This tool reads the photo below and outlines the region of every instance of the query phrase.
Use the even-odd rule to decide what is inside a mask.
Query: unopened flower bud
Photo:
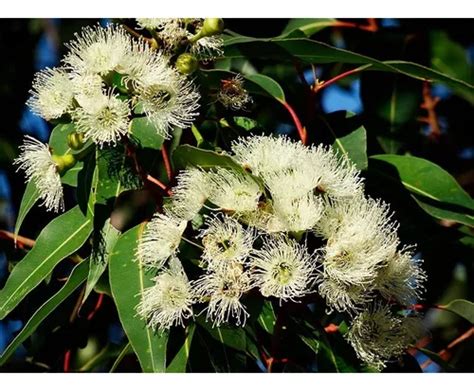
[[[83,133],[73,132],[71,132],[67,137],[67,143],[70,148],[74,150],[80,150],[84,145],[84,138]]]
[[[198,61],[192,54],[186,53],[182,53],[178,58],[176,62],[176,68],[183,74],[188,75],[194,73],[198,68]]]
[[[52,155],[52,159],[56,165],[59,174],[60,173],[61,174],[74,166],[76,162],[74,155],[70,154],[65,154],[63,155]]]
[[[201,32],[202,36],[210,36],[220,34],[224,29],[224,23],[223,19],[219,18],[206,18],[204,21],[203,26]]]

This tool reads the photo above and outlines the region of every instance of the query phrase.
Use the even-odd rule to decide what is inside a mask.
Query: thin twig
[[[435,141],[439,140],[441,135],[441,131],[436,111],[435,109],[440,100],[440,97],[433,97],[431,94],[430,82],[426,81],[423,84],[423,89],[422,93],[423,97],[423,101],[420,107],[426,110],[427,116],[418,118],[419,121],[429,124],[430,130],[429,137]]]
[[[313,86],[314,93],[318,92],[329,85],[330,85],[346,77],[357,73],[373,65],[371,64],[366,64],[366,65],[350,70],[338,75],[331,79],[326,81],[320,82],[316,82]]]
[[[378,26],[375,18],[368,18],[367,23],[368,24],[360,24],[352,22],[341,21],[337,21],[331,26],[336,27],[354,28],[359,29],[365,31],[373,32],[377,32],[378,30]]]
[[[15,239],[17,243],[20,244],[20,247],[25,246],[31,248],[35,245],[35,240],[22,236],[14,234],[5,230],[0,230],[0,238],[15,241]]]
[[[294,123],[297,129],[300,138],[303,145],[306,145],[307,141],[307,134],[306,127],[302,126],[301,122],[293,108],[290,106],[288,102],[280,100],[280,103],[284,106],[291,116]]]
[[[162,189],[169,195],[171,195],[171,191],[167,186],[157,179],[148,174],[146,177],[146,180],[158,186]]]
[[[170,182],[173,178],[173,173],[170,161],[167,150],[164,142],[161,149],[161,152],[164,164],[168,178],[168,179]]]

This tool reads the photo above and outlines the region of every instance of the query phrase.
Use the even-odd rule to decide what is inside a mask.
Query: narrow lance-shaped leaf
[[[28,321],[21,331],[16,336],[0,356],[0,366],[4,364],[8,359],[16,350],[37,328],[43,321],[83,283],[87,277],[89,264],[87,261],[83,261],[74,268],[64,286],[41,306]]]
[[[0,319],[2,319],[20,303],[23,298],[45,279],[59,262],[79,249],[90,235],[92,228],[92,220],[91,216],[84,216],[77,206],[50,222],[41,232],[36,241],[35,245],[29,252],[15,267],[9,277],[4,287],[0,292]]]
[[[450,311],[466,319],[472,324],[474,324],[474,303],[467,300],[461,299],[456,299],[445,305],[439,306],[442,308]]]
[[[186,372],[186,368],[190,352],[191,343],[193,339],[195,328],[196,327],[194,323],[190,323],[186,330],[186,336],[184,342],[182,346],[167,368],[166,372],[175,373],[182,373]]]
[[[149,328],[144,320],[137,316],[136,310],[145,289],[153,284],[153,273],[147,272],[139,261],[134,259],[136,247],[143,228],[142,224],[131,229],[119,237],[109,260],[109,275],[112,294],[119,313],[119,317],[129,340],[138,358],[143,371],[148,372],[164,372],[166,368],[166,349],[168,337],[167,333],[155,333]]]
[[[14,231],[15,239],[18,234],[22,224],[28,213],[38,200],[40,197],[39,193],[34,181],[30,181],[27,185],[23,194],[22,200],[20,206],[18,216],[15,225]]]

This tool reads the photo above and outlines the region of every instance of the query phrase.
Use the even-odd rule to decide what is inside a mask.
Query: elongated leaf
[[[463,299],[454,300],[447,304],[442,306],[441,307],[455,313],[469,321],[470,323],[474,324],[474,303]]]
[[[468,83],[454,78],[432,69],[415,63],[400,61],[382,61],[347,50],[337,48],[327,44],[305,38],[273,38],[259,39],[248,37],[235,37],[225,41],[225,58],[260,58],[281,60],[287,58],[290,62],[295,58],[307,63],[329,63],[338,62],[365,66],[359,70],[375,70],[389,72],[401,73],[411,77],[423,80],[437,81],[445,84],[454,89],[463,93],[470,101],[474,101],[474,87]]]
[[[354,163],[359,170],[364,170],[368,167],[367,150],[367,137],[365,128],[361,126],[354,113],[348,112],[341,111],[332,113],[328,118],[323,120],[332,136],[333,140],[333,148],[337,151],[346,156]]]
[[[20,206],[18,216],[15,224],[14,233],[15,236],[18,235],[19,231],[24,220],[26,216],[31,209],[38,200],[39,198],[39,193],[35,184],[32,180],[27,185],[24,192]]]
[[[262,327],[264,330],[270,334],[273,334],[274,328],[276,322],[276,318],[274,310],[272,305],[270,301],[266,300],[265,300],[264,304],[260,313],[258,317],[258,322]]]
[[[183,345],[180,349],[167,368],[166,372],[175,373],[182,373],[186,372],[186,368],[190,352],[190,348],[192,340],[194,335],[195,327],[196,327],[194,323],[191,323],[186,330],[186,336]]]
[[[137,355],[143,371],[148,372],[164,372],[166,368],[166,349],[168,334],[154,333],[147,325],[145,321],[136,315],[136,308],[140,301],[145,289],[153,284],[152,278],[153,274],[145,270],[139,261],[134,260],[136,247],[143,228],[142,226],[137,226],[122,234],[116,244],[110,257],[109,270],[110,283],[113,297],[116,304],[121,322],[132,346]]]
[[[110,219],[107,219],[101,231],[98,235],[99,237],[97,247],[93,249],[93,252],[91,256],[89,274],[87,280],[86,288],[83,299],[83,303],[85,301],[94,288],[107,267],[109,260],[110,254],[118,239],[121,233],[114,227],[110,223]]]
[[[261,74],[254,74],[256,75],[251,75],[244,77],[248,80],[255,84],[255,86],[253,86],[248,90],[251,92],[263,94],[267,94],[271,96],[280,101],[285,102],[285,96],[284,92],[282,88],[276,81],[269,77]],[[257,87],[257,86],[261,88],[261,92]]]
[[[90,216],[84,216],[77,206],[50,222],[41,232],[36,241],[35,245],[30,251],[15,267],[9,277],[4,287],[0,292],[0,319],[2,319],[17,306],[20,301],[49,275],[53,269],[59,262],[79,249],[90,235],[92,228],[92,220]]]
[[[386,175],[400,181],[406,189],[416,196],[420,200],[419,205],[423,208],[425,203],[429,202],[435,203],[438,208],[456,212],[455,208],[465,208],[468,212],[474,210],[474,202],[471,197],[467,194],[450,174],[437,165],[427,160],[411,156],[387,155],[376,155],[371,157],[371,161],[383,162],[387,163],[387,166],[381,165],[376,169]],[[437,213],[430,208],[424,208],[427,213],[434,214],[437,218]],[[471,212],[465,216],[471,221],[474,222]]]
[[[225,154],[220,154],[216,152],[197,148],[189,145],[182,145],[177,147],[173,154],[173,160],[176,167],[180,168],[184,168],[189,165],[198,166],[205,169],[212,168],[218,166],[233,169],[239,171],[244,172],[243,168],[229,156]]]
[[[71,273],[67,281],[61,289],[48,300],[36,311],[23,328],[16,336],[0,356],[0,366],[4,364],[8,359],[16,350],[36,329],[50,314],[80,286],[85,280],[87,276],[89,264],[86,260],[75,267]]]
[[[147,117],[141,117],[132,119],[129,133],[131,134],[133,139],[143,148],[161,149],[164,139],[158,132],[155,126],[152,122],[149,121]]]
[[[299,30],[305,34],[308,37],[324,29],[324,28],[333,26],[338,23],[336,19],[328,18],[313,19],[309,18],[299,18],[295,19],[291,19],[283,31],[281,37],[287,36],[294,32],[295,30]]]

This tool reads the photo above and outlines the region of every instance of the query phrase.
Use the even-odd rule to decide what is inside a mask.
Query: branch
[[[161,152],[163,160],[168,178],[168,179],[170,182],[173,178],[173,173],[170,161],[166,147],[164,141],[161,150]]]
[[[432,97],[431,92],[430,83],[426,81],[423,84],[423,88],[422,92],[423,96],[423,101],[420,107],[427,111],[427,116],[418,118],[419,121],[426,123],[430,126],[430,130],[429,137],[434,140],[438,141],[441,135],[441,130],[439,124],[438,118],[435,109],[440,100],[440,97]]]
[[[306,128],[302,126],[301,122],[293,108],[285,101],[281,100],[279,100],[282,105],[284,106],[291,116],[294,123],[297,129],[300,138],[303,145],[306,145],[307,141],[307,133]]]
[[[32,248],[35,244],[35,240],[18,235],[16,235],[12,233],[5,230],[0,230],[0,239],[12,240],[13,241],[17,243],[18,243],[20,248],[27,247]]]
[[[373,65],[371,64],[367,64],[348,71],[336,76],[333,78],[329,80],[315,83],[312,88],[315,94],[316,93],[318,92],[322,89],[346,77],[357,73]]]
[[[378,30],[378,26],[375,18],[368,18],[367,20],[367,24],[365,25],[352,22],[338,21],[334,22],[333,27],[337,27],[354,28],[370,32],[377,32]]]

